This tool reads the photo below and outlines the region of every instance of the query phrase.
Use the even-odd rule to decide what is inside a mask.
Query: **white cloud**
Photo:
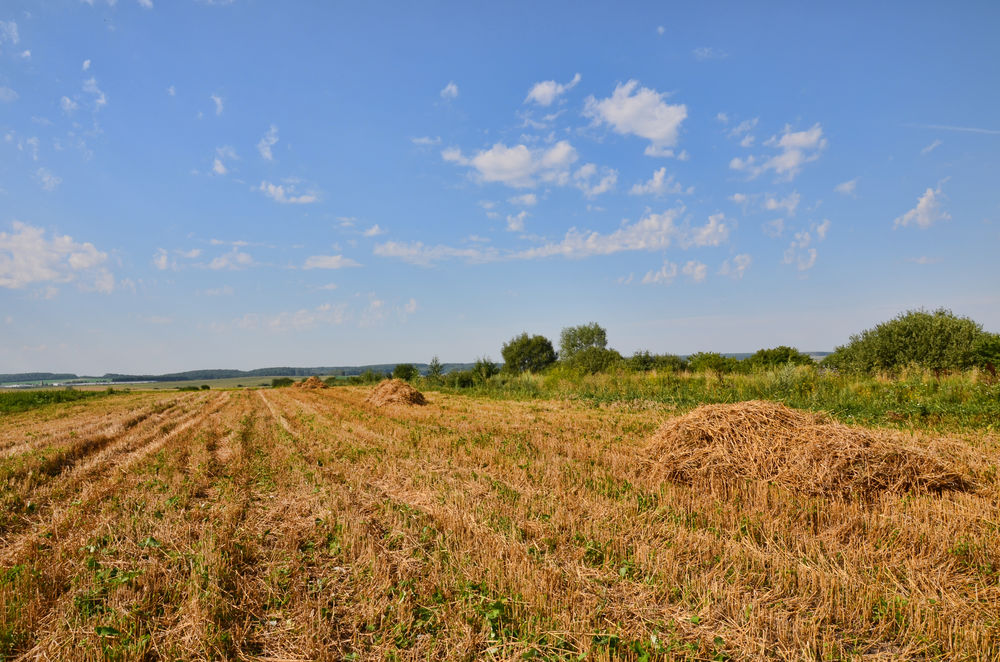
[[[63,96],[60,100],[60,106],[63,112],[67,114],[71,114],[73,112],[78,108],[78,104],[67,96]]]
[[[440,92],[441,98],[446,99],[456,99],[459,95],[459,90],[457,85],[451,80]]]
[[[19,96],[17,92],[11,88],[4,86],[0,86],[0,103],[10,103],[17,100]]]
[[[485,262],[497,260],[498,256],[494,251],[485,251],[478,248],[457,248],[444,245],[429,246],[419,241],[410,243],[389,241],[375,246],[373,253],[379,257],[395,258],[414,265],[425,266],[447,259],[464,259],[470,262]]]
[[[347,258],[342,255],[315,255],[307,258],[302,269],[337,269],[362,266],[357,261]]]
[[[940,183],[935,189],[927,188],[925,192],[919,199],[916,207],[894,220],[894,228],[914,224],[921,228],[927,228],[937,222],[950,220],[951,216],[941,208],[941,199],[943,195]]]
[[[30,50],[24,50],[18,55],[23,59],[30,59],[30,58],[32,54]]]
[[[215,108],[215,113],[217,116],[222,114],[224,107],[224,100],[218,95],[213,94],[209,98],[214,102]]]
[[[156,253],[154,254],[153,263],[156,268],[160,270],[166,270],[173,266],[165,249],[158,248]]]
[[[794,238],[784,252],[783,259],[784,264],[795,264],[799,271],[805,271],[814,266],[818,254],[816,248],[812,246],[812,236],[814,232],[818,242],[825,239],[830,226],[830,221],[826,219],[821,223],[811,225],[811,231],[803,231],[795,233]]]
[[[524,103],[532,101],[542,106],[549,106],[563,94],[577,85],[581,79],[581,75],[577,72],[569,83],[564,84],[560,84],[553,80],[544,81],[535,84],[530,91],[524,101]]]
[[[744,159],[737,157],[731,160],[730,169],[746,172],[752,179],[769,170],[773,171],[780,180],[791,181],[800,172],[803,165],[818,159],[827,142],[823,137],[821,125],[817,123],[806,131],[792,132],[790,125],[786,125],[781,136],[773,136],[763,144],[776,149],[780,152],[762,161],[753,156]]]
[[[0,287],[15,289],[37,283],[65,283],[76,281],[80,289],[108,293],[113,291],[115,283],[113,276],[103,265],[107,258],[106,253],[99,251],[91,242],[79,243],[67,235],[47,237],[44,229],[28,225],[19,221],[13,221],[11,233],[0,232]]]
[[[257,144],[257,148],[262,158],[269,161],[273,160],[272,147],[279,141],[278,134],[278,128],[272,124],[266,133]]]
[[[180,250],[175,251],[177,254],[186,259],[194,259],[198,257],[203,253],[202,249],[195,248],[186,251]]]
[[[728,53],[719,49],[708,47],[700,47],[693,50],[692,53],[696,59],[700,61],[720,59],[728,58]]]
[[[428,136],[419,137],[411,138],[411,142],[416,145],[427,146],[440,144],[442,138],[438,137],[432,138]]]
[[[95,109],[99,110],[108,103],[106,96],[97,85],[96,78],[92,77],[84,82],[83,89],[84,92],[94,95]]]
[[[318,202],[318,195],[313,192],[296,195],[295,187],[291,184],[286,185],[277,185],[265,180],[261,182],[258,190],[275,201],[284,204],[306,204]]]
[[[215,258],[208,264],[208,269],[219,270],[227,269],[232,270],[238,270],[255,265],[251,255],[235,247],[230,251]]]
[[[666,30],[664,26],[661,25],[657,27],[657,31],[658,35],[664,35]]]
[[[647,272],[642,279],[642,284],[661,284],[668,285],[672,283],[678,272],[677,265],[665,260],[663,264],[659,270]]]
[[[153,9],[154,5],[152,0],[137,0],[139,5],[143,8],[149,10]]]
[[[591,96],[586,99],[584,115],[608,124],[619,134],[639,136],[650,141],[644,153],[649,156],[674,156],[673,148],[677,145],[679,127],[687,115],[686,105],[669,105],[664,100],[666,95],[649,88],[639,87],[638,81],[630,79],[627,83],[618,85],[611,97],[599,100]]]
[[[176,90],[175,86],[172,85],[168,87],[166,91],[169,96],[176,96]]]
[[[522,232],[524,229],[524,221],[528,215],[527,211],[523,210],[516,215],[508,215],[506,219],[507,223],[507,230],[514,232]]]
[[[91,59],[87,59],[83,61],[81,69],[82,71],[86,71],[90,69],[91,63]]]
[[[19,41],[19,33],[17,24],[13,21],[0,21],[0,44],[7,42],[16,45]]]
[[[62,181],[61,178],[55,175],[45,168],[38,168],[35,174],[43,189],[47,191],[53,191],[59,186]]]
[[[684,233],[680,237],[682,246],[686,248],[693,246],[699,247],[718,246],[728,240],[731,228],[722,212],[709,216],[709,220],[704,226],[693,228]]]
[[[925,155],[931,152],[938,147],[944,143],[940,139],[936,139],[931,143],[920,150],[921,155]]]
[[[213,164],[213,172],[219,175],[223,175],[227,174],[228,170],[223,163],[219,158],[215,158]]]
[[[780,237],[783,233],[785,228],[785,219],[775,219],[762,225],[763,232],[768,236],[774,238]]]
[[[404,305],[403,310],[406,314],[413,314],[417,311],[418,307],[417,301],[411,297],[408,302]]]
[[[650,194],[659,196],[668,195],[690,194],[694,192],[694,187],[689,187],[685,190],[679,183],[675,181],[673,174],[666,176],[666,168],[662,167],[655,171],[651,179],[643,183],[636,183],[629,192],[633,195],[639,195]]]
[[[819,240],[824,240],[831,225],[830,219],[824,219],[820,224],[813,226]]]
[[[718,112],[716,116],[716,120],[724,124],[728,124],[730,119],[727,113],[723,112]]]
[[[522,195],[514,196],[507,200],[512,204],[526,207],[535,206],[537,203],[537,196],[533,193],[527,193]]]
[[[747,202],[750,197],[745,194],[739,193],[735,193],[727,197],[728,199],[735,203],[739,204],[743,204]]]
[[[733,257],[731,261],[727,259],[722,264],[718,273],[724,276],[729,276],[735,279],[741,279],[752,263],[752,257],[748,254],[738,254]]]
[[[856,187],[858,182],[858,178],[854,178],[854,179],[843,182],[835,186],[834,190],[840,194],[855,197]]]
[[[515,188],[528,188],[536,186],[540,181],[565,185],[569,180],[569,168],[577,159],[576,151],[568,141],[561,141],[547,149],[530,149],[524,144],[508,147],[502,143],[496,143],[488,150],[481,151],[471,158],[464,157],[459,149],[451,148],[441,151],[444,160],[473,168],[480,182],[499,182]]]
[[[793,192],[783,199],[779,199],[775,197],[766,196],[763,205],[764,210],[772,211],[784,209],[789,216],[794,216],[798,205],[800,201],[800,196],[797,192]]]
[[[693,282],[698,283],[702,282],[706,279],[707,273],[707,264],[692,260],[685,263],[684,267],[682,269],[682,274],[690,278]]]
[[[759,118],[751,118],[753,119],[744,120],[728,131],[729,138],[740,138],[740,146],[748,148],[752,146],[755,142],[755,137],[749,133],[758,125]]]
[[[615,186],[617,182],[617,171],[606,167],[601,168],[599,172],[597,164],[589,163],[581,167],[574,173],[573,178],[574,184],[588,197],[593,197],[612,190]],[[597,181],[592,183],[594,177],[598,177]]]
[[[368,237],[374,237],[385,233],[385,230],[381,228],[377,223],[363,232],[363,236]]]
[[[250,313],[234,321],[235,326],[247,330],[260,329],[279,332],[306,330],[320,325],[331,326],[341,325],[347,321],[350,317],[347,304],[335,304],[325,303],[313,309],[302,309],[295,311],[281,312],[271,315]]]

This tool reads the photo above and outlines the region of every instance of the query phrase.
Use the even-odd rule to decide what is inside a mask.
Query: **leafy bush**
[[[294,382],[293,378],[284,377],[279,378],[273,378],[271,384],[272,388],[278,388],[291,386]]]
[[[561,333],[560,340],[560,360],[571,361],[576,354],[587,349],[605,349],[607,345],[606,330],[595,322],[589,324],[564,328]]]
[[[446,386],[454,388],[469,388],[475,385],[476,381],[471,370],[453,371],[448,373],[443,376],[443,380]]]
[[[525,332],[504,344],[501,351],[503,357],[505,370],[516,373],[528,372],[540,372],[556,361],[556,353],[550,340],[543,336],[539,335],[530,336]]]
[[[671,354],[655,355],[646,350],[641,350],[634,353],[627,361],[628,368],[637,372],[646,372],[654,370],[668,372],[679,372],[687,369],[687,362],[681,357]]]
[[[736,371],[739,367],[739,361],[716,352],[698,352],[687,357],[687,361],[689,369],[695,372],[703,372],[712,371],[718,373],[728,373]]]
[[[823,362],[825,366],[846,372],[895,372],[913,366],[938,372],[965,369],[978,364],[985,365],[986,358],[998,349],[988,333],[983,332],[981,325],[966,317],[959,317],[944,308],[929,312],[921,309],[907,312],[852,337],[847,344],[836,348]]]
[[[483,384],[491,377],[499,373],[499,367],[488,357],[480,357],[476,362],[471,371],[475,382],[478,384]]]
[[[405,381],[409,381],[418,376],[419,372],[417,368],[411,364],[407,363],[395,365],[392,375],[394,378],[401,379]]]
[[[761,349],[743,361],[749,369],[765,370],[790,365],[813,365],[814,361],[809,355],[805,354],[794,348],[786,346],[780,346],[770,349]]]
[[[589,374],[593,374],[606,371],[622,362],[622,357],[617,351],[600,347],[587,347],[574,354],[566,363],[570,368]]]

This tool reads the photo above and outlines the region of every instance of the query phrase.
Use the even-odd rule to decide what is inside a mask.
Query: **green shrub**
[[[794,348],[786,346],[780,346],[770,349],[761,349],[743,361],[749,369],[767,370],[788,365],[813,365],[814,361],[809,355],[805,354]]]
[[[417,368],[411,364],[407,363],[395,365],[392,375],[395,378],[400,379],[405,381],[409,381],[418,376],[419,372]]]
[[[560,340],[560,359],[568,362],[572,360],[577,353],[589,349],[605,349],[607,345],[606,330],[595,322],[589,324],[564,328],[561,333]]]
[[[600,347],[588,347],[578,351],[569,359],[564,362],[571,368],[587,374],[593,374],[606,371],[622,363],[623,359],[617,351]]]
[[[637,351],[627,360],[626,364],[628,368],[636,372],[648,372],[654,370],[666,372],[679,372],[687,369],[687,362],[681,357],[671,354],[655,355],[646,350]]]
[[[716,352],[698,352],[687,357],[687,361],[689,369],[695,372],[706,372],[711,371],[722,374],[736,371],[739,367],[739,361]]]
[[[284,377],[281,377],[272,379],[271,384],[271,388],[278,388],[291,386],[294,382],[293,378]]]
[[[480,357],[476,362],[471,372],[475,382],[478,384],[482,384],[489,380],[489,378],[499,373],[499,367],[488,357]]]
[[[988,333],[983,332],[981,325],[966,317],[959,317],[944,308],[931,312],[920,310],[910,311],[853,336],[847,344],[839,347],[823,360],[823,365],[845,372],[866,373],[888,372],[895,373],[912,366],[937,372],[966,369],[984,361],[996,348]]]

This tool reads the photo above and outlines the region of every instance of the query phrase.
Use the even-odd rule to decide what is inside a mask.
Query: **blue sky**
[[[0,371],[45,370],[93,373],[409,361],[499,358],[501,343],[524,330],[556,338],[564,326],[596,321],[607,328],[610,345],[623,352],[749,351],[781,344],[826,351],[863,329],[911,308],[944,306],[1000,330],[1000,43],[998,3],[798,3],[367,3],[162,0],[6,1],[0,16]]]

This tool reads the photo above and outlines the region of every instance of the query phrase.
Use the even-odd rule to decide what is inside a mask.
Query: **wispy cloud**
[[[440,97],[447,100],[456,99],[459,95],[459,89],[457,85],[451,80],[440,92]]]
[[[634,184],[629,193],[635,195],[647,195],[649,194],[658,196],[667,195],[692,194],[694,191],[694,187],[688,187],[686,190],[679,182],[675,181],[673,174],[666,176],[666,167],[662,167],[653,173],[651,179],[645,182]]]
[[[317,202],[319,198],[317,193],[311,192],[297,194],[294,184],[288,182],[282,185],[270,183],[269,181],[263,180],[257,189],[276,202],[284,204],[308,204]]]
[[[45,168],[38,168],[35,175],[44,190],[49,191],[54,191],[62,182],[61,178],[55,175],[50,171]]]
[[[553,80],[544,81],[536,83],[529,92],[524,101],[525,104],[530,101],[545,107],[549,106],[563,94],[577,85],[581,81],[581,76],[578,72],[568,83],[560,84]]]
[[[976,133],[992,135],[1000,135],[1000,130],[996,129],[973,127],[968,127],[948,125],[926,124],[908,124],[909,127],[916,128],[939,130]]]
[[[731,169],[747,173],[752,179],[769,170],[774,172],[780,180],[791,181],[801,170],[804,164],[817,160],[827,145],[827,140],[823,137],[822,126],[818,123],[808,130],[793,132],[790,125],[786,125],[781,136],[773,136],[763,144],[778,150],[779,153],[768,158],[750,156],[746,158],[734,157],[729,164]]]
[[[218,116],[222,114],[224,109],[224,100],[219,95],[213,94],[208,97],[212,100],[215,106],[215,114]]]
[[[339,255],[316,255],[308,257],[303,265],[303,269],[309,270],[314,269],[337,269],[362,266],[356,261],[338,254]]]
[[[934,141],[920,150],[921,155],[925,155],[928,154],[938,147],[944,142],[939,139],[935,139]]]
[[[692,53],[697,60],[701,61],[725,59],[729,55],[724,50],[711,47],[701,47],[693,49]]]
[[[278,134],[278,128],[272,124],[268,130],[258,143],[257,148],[262,158],[269,161],[273,160],[272,147],[279,141]]]
[[[854,179],[843,182],[834,187],[834,191],[843,195],[854,197],[856,192],[857,183],[859,178],[854,178]]]

